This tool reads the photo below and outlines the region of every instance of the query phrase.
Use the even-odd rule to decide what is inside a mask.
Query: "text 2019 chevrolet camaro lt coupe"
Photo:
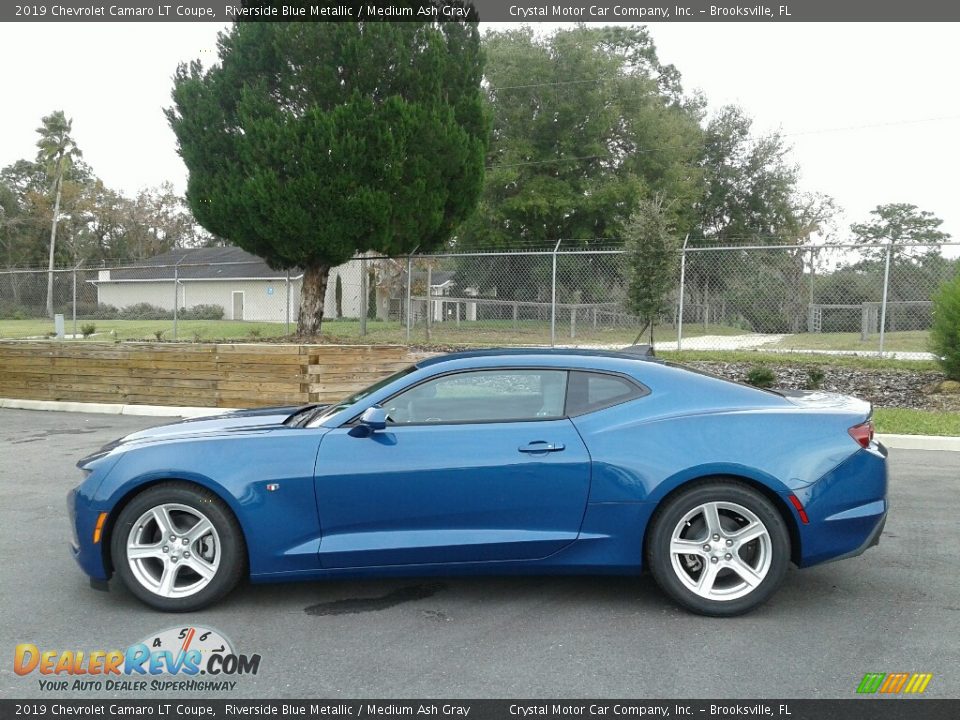
[[[874,440],[869,403],[845,396],[815,392],[769,392],[628,353],[520,349],[465,352],[424,360],[332,406],[250,410],[134,432],[78,463],[87,477],[68,497],[73,529],[73,552],[82,569],[99,585],[115,571],[131,591],[150,606],[167,611],[195,610],[224,597],[245,575],[255,582],[384,575],[547,573],[637,574],[648,568],[667,595],[694,612],[722,616],[743,613],[767,599],[781,582],[790,562],[802,567],[859,554],[878,541],[887,513],[886,450]]]

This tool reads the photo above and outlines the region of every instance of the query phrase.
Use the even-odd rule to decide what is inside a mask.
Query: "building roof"
[[[234,246],[184,249],[177,249],[138,262],[131,266],[110,271],[110,280],[146,280],[173,279],[176,265],[177,278],[184,280],[208,280],[246,278],[253,279],[284,279],[288,271],[271,269],[263,259]],[[301,272],[298,268],[290,271],[292,277],[299,277]]]
[[[433,270],[430,275],[431,287],[438,287],[455,280],[456,271],[442,270]],[[426,281],[427,273],[425,270],[413,270],[413,278],[415,282],[420,281]]]

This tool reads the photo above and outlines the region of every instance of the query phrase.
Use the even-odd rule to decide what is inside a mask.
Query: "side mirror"
[[[384,408],[375,405],[364,411],[359,420],[359,424],[350,430],[349,434],[354,437],[368,437],[376,431],[385,430],[387,423],[387,414]]]
[[[370,428],[371,431],[382,430],[386,428],[387,420],[387,414],[385,409],[378,405],[376,405],[367,409],[362,415],[360,419],[360,423]]]

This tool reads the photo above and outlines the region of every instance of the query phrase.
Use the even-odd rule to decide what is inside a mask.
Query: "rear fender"
[[[686,468],[666,479],[655,487],[648,497],[649,502],[658,503],[668,495],[687,483],[706,478],[717,477],[728,477],[745,479],[763,486],[777,495],[782,497],[791,494],[791,489],[775,477],[755,468],[735,463],[707,463]]]
[[[772,502],[786,524],[791,542],[791,561],[798,565],[802,563],[803,532],[798,512],[788,499],[793,491],[778,479],[768,474],[746,466],[730,463],[719,463],[699,466],[678,473],[665,481],[650,497],[652,505],[656,507],[673,492],[682,490],[684,486],[700,480],[717,479],[741,480],[760,492]]]

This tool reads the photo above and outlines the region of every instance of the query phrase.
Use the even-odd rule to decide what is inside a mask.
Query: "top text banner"
[[[458,0],[371,0],[358,2],[316,1],[283,2],[199,0],[168,4],[172,0],[89,0],[36,0],[32,2],[0,3],[0,22],[62,22],[145,21],[160,22],[207,21],[224,23],[236,20],[267,21],[345,22],[372,21],[476,20],[484,22],[576,22],[599,23],[624,22],[875,22],[960,21],[960,3],[934,0],[779,0],[775,3],[690,0],[663,2],[656,0],[565,0],[551,2],[546,0],[477,0],[472,4]]]

